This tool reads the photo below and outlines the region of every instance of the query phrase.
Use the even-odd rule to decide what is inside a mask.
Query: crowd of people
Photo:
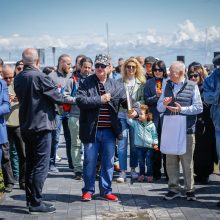
[[[182,61],[174,61],[168,69],[164,61],[150,56],[145,58],[141,56],[125,59],[119,57],[117,68],[113,67],[111,56],[104,54],[97,54],[94,60],[82,54],[78,55],[73,66],[71,56],[67,54],[60,55],[57,66],[40,69],[40,60],[36,49],[28,48],[23,51],[21,60],[16,63],[14,68],[0,60],[0,126],[0,167],[2,171],[5,186],[4,191],[10,193],[17,181],[21,190],[25,190],[27,206],[31,214],[42,213],[52,213],[56,211],[55,207],[51,203],[43,201],[42,190],[48,173],[56,173],[60,172],[56,165],[56,161],[61,159],[57,154],[61,129],[63,129],[66,146],[66,152],[69,169],[73,170],[75,180],[84,180],[81,201],[91,201],[95,192],[95,182],[98,175],[100,195],[106,200],[118,201],[118,196],[112,193],[112,184],[116,157],[119,164],[117,183],[124,183],[129,176],[132,180],[151,183],[162,178],[162,166],[168,185],[168,191],[163,199],[170,200],[184,195],[188,201],[196,201],[195,183],[208,184],[210,175],[214,169],[214,163],[218,164],[220,157],[220,54],[212,60],[215,67],[212,71],[208,72],[204,66],[194,60],[187,68]],[[182,168],[184,181],[184,190],[179,181],[180,171],[180,163]],[[130,156],[129,168],[127,162],[128,154]]]

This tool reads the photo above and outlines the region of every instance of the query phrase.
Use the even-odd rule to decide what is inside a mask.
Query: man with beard
[[[69,168],[73,169],[72,161],[71,156],[71,138],[68,123],[69,114],[68,113],[63,111],[63,106],[57,106],[56,113],[57,129],[52,132],[52,143],[51,150],[50,163],[49,172],[51,173],[55,173],[59,172],[59,171],[55,164],[56,157],[56,153],[58,148],[59,138],[61,130],[61,125],[63,125],[64,137],[65,137],[66,145],[66,151],[69,167]],[[57,70],[49,74],[49,75],[52,79],[58,86],[60,93],[63,93],[66,86],[67,81],[68,81],[72,74],[71,71],[71,57],[67,54],[62,54],[58,59],[58,63]]]
[[[74,168],[75,178],[77,180],[81,180],[82,178],[82,160],[81,158],[82,144],[79,138],[79,120],[80,110],[76,103],[73,103],[75,104],[69,106],[69,119],[68,123],[71,135],[71,152],[72,160]],[[68,81],[65,90],[65,95],[70,98],[74,97],[75,100],[75,98],[76,92],[79,86],[88,76],[92,74],[92,69],[93,63],[91,59],[92,58],[87,57],[80,59],[80,72],[73,75]]]

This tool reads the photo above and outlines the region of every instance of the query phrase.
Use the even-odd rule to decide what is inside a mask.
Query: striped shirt
[[[99,114],[97,127],[101,128],[106,127],[104,128],[108,127],[111,127],[110,112],[109,114],[108,104],[102,104],[100,108],[100,110]],[[104,95],[106,92],[103,84],[99,82],[98,87],[99,85],[99,89],[100,95]]]

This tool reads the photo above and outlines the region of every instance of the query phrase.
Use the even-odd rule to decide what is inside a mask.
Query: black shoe
[[[198,184],[200,184],[205,185],[209,183],[209,177],[208,177],[194,176],[194,181]]]
[[[56,207],[51,203],[42,201],[44,202],[41,203],[48,207],[52,207],[50,208],[54,207],[52,208]],[[28,208],[31,207],[30,202],[27,202],[26,204]]]
[[[21,190],[25,190],[25,183],[19,183],[19,186]]]
[[[174,193],[176,192],[170,191],[164,196],[164,200],[171,200],[177,197],[181,197],[181,196],[180,192]]]
[[[161,178],[160,174],[159,176],[153,176],[153,180],[156,181],[160,180]]]
[[[47,205],[44,204],[46,203],[42,203],[41,205],[36,207],[30,206],[29,209],[29,213],[31,214],[35,214],[50,213],[55,213],[56,209],[57,208],[47,206]]]
[[[186,192],[187,201],[196,201],[196,198],[194,192]]]
[[[68,167],[69,165],[69,169],[74,170],[74,166],[73,165],[69,163]]]
[[[78,180],[82,180],[82,173],[80,172],[76,172],[75,175],[75,179]]]
[[[4,191],[7,193],[13,192],[12,191],[14,185],[12,184],[7,184],[9,185],[6,185]]]

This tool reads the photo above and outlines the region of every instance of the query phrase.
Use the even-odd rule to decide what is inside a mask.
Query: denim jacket
[[[6,114],[10,112],[10,104],[9,99],[8,90],[6,82],[0,79],[0,145],[4,143],[7,143],[8,141],[6,126],[6,123],[4,117]]]
[[[157,133],[156,128],[153,122],[145,122],[143,123],[137,120],[129,119],[127,119],[127,123],[134,128],[134,142],[135,146],[139,147],[150,148],[154,148],[153,145],[153,144],[157,145],[158,143],[158,137]]]
[[[216,69],[215,69],[213,73],[205,79],[204,84],[204,89],[203,93],[204,99],[205,102],[212,105],[210,111],[214,126],[216,131],[220,131],[220,69],[218,68]]]

